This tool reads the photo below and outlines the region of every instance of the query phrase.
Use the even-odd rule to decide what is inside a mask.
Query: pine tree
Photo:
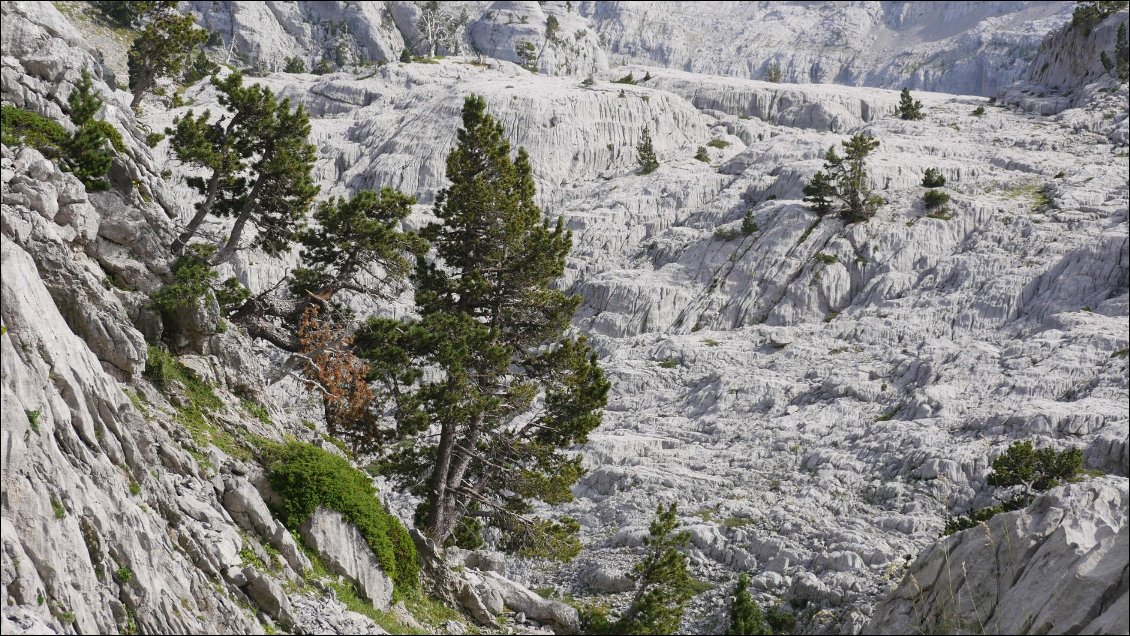
[[[836,195],[836,188],[824,171],[818,171],[813,177],[812,181],[803,187],[804,202],[810,204],[810,208],[822,216],[833,211],[833,199]],[[835,150],[829,149],[833,154]]]
[[[693,597],[695,580],[689,574],[686,555],[681,551],[689,543],[689,533],[685,531],[675,532],[678,525],[676,504],[672,503],[669,507],[659,505],[645,541],[647,552],[643,560],[633,567],[631,576],[638,584],[631,602],[614,626],[612,633],[625,634],[673,634],[678,630],[686,604]]]
[[[210,110],[195,116],[192,110],[174,121],[174,128],[168,129],[171,149],[180,161],[204,169],[205,177],[191,177],[187,183],[204,197],[196,206],[196,213],[185,230],[173,244],[173,253],[179,254],[208,215],[234,217],[235,221],[228,239],[214,257],[213,263],[224,262],[232,257],[239,246],[244,228],[249,221],[259,231],[253,245],[273,256],[286,250],[295,238],[301,221],[317,193],[311,174],[315,158],[315,148],[307,142],[310,129],[308,116],[301,105],[292,111],[288,99],[278,102],[271,90],[255,85],[244,86],[242,74],[234,73],[223,80],[212,80],[220,92],[219,101],[231,112],[212,123]]]
[[[91,3],[97,8],[108,18],[119,26],[130,28],[135,27],[148,16],[173,12],[179,3],[177,0],[127,0],[121,1],[104,0]]]
[[[872,194],[866,169],[866,159],[879,145],[879,141],[863,133],[858,133],[842,143],[845,151],[844,157],[840,158],[832,147],[826,154],[824,170],[836,185],[836,197],[842,205],[841,215],[844,220],[850,223],[868,220],[874,215],[883,199]]]
[[[108,123],[94,118],[104,103],[93,91],[91,75],[84,69],[81,78],[68,98],[69,116],[77,128],[64,145],[63,169],[76,175],[90,191],[107,190],[110,183],[104,178],[112,164],[112,155],[107,145],[121,147],[120,134]]]
[[[935,188],[944,186],[946,182],[946,178],[940,171],[935,168],[929,168],[925,171],[921,186],[929,188]]]
[[[742,573],[739,577],[730,610],[730,627],[726,633],[730,636],[768,636],[773,633],[766,621],[761,609],[751,596],[749,592],[749,579],[747,574]]]
[[[774,62],[767,67],[765,80],[770,82],[779,83],[782,78],[782,72],[778,63]]]
[[[178,77],[193,48],[207,42],[208,36],[206,31],[196,28],[191,15],[182,15],[169,11],[159,11],[134,41],[128,53],[129,86],[134,93],[130,108],[137,108],[144,94],[162,77]]]
[[[1051,448],[1034,449],[1030,441],[1021,441],[1012,443],[1006,452],[993,460],[992,465],[993,472],[988,476],[987,484],[998,487],[1020,487],[1019,501],[1025,506],[1030,504],[1036,492],[1043,492],[1075,478],[1083,468],[1082,452],[1077,448],[1058,452]]]
[[[410,63],[414,60],[408,48],[404,48],[400,55],[399,61],[402,63]]]
[[[919,120],[925,117],[922,111],[922,102],[912,98],[909,88],[903,88],[900,95],[900,102],[896,112],[901,119],[906,120]]]
[[[653,147],[652,141],[648,127],[645,126],[642,133],[640,142],[637,146],[638,158],[641,174],[649,174],[655,171],[659,166],[659,162]]]
[[[441,546],[450,539],[467,515],[504,531],[504,548],[529,553],[540,545],[548,555],[566,558],[576,553],[575,522],[555,524],[530,517],[531,499],[557,504],[571,499],[570,489],[581,474],[580,462],[562,451],[582,441],[599,424],[609,385],[586,341],[565,335],[580,299],[552,286],[562,274],[572,239],[560,220],[550,226],[534,201],[535,187],[527,153],[521,148],[513,160],[501,125],[488,115],[483,97],[467,97],[456,145],[448,156],[446,175],[452,184],[438,194],[434,210],[440,221],[422,231],[434,248],[434,261],[419,259],[413,278],[418,319],[406,321],[372,318],[358,331],[356,346],[378,384],[381,412],[391,412],[397,427],[387,435],[393,446],[381,465],[385,472],[425,499],[417,512],[418,525]]]

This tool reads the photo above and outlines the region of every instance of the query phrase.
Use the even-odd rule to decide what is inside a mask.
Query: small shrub
[[[339,511],[359,529],[384,570],[394,581],[397,591],[403,594],[418,588],[418,568],[415,547],[403,525],[382,507],[369,476],[350,465],[348,461],[310,444],[291,442],[283,445],[271,444],[265,452],[269,481],[282,499],[281,520],[294,531],[320,506]]]
[[[581,82],[582,86],[586,87],[590,87],[594,85],[595,81],[592,74],[590,74]]]
[[[822,263],[827,264],[832,264],[839,263],[839,260],[837,256],[824,253],[816,253],[815,258]]]
[[[944,186],[946,182],[945,176],[940,171],[935,168],[928,168],[925,172],[922,182],[922,186],[929,188],[936,188]]]
[[[50,501],[55,519],[60,520],[64,519],[67,515],[67,510],[63,504],[59,500],[54,497],[52,497]]]
[[[242,408],[261,422],[266,425],[271,425],[272,421],[266,408],[248,399],[242,399],[241,404]]]
[[[202,298],[211,293],[211,284],[218,275],[212,267],[209,261],[216,248],[212,246],[198,243],[189,246],[185,253],[174,261],[171,267],[172,281],[153,294],[150,299],[152,307],[166,314],[176,313],[195,306]]]
[[[724,149],[730,146],[730,142],[720,139],[713,139],[706,144],[706,145],[713,148]]]
[[[284,68],[284,72],[289,73],[307,73],[307,68],[305,63],[299,56],[294,56],[287,58],[286,63]]]
[[[950,201],[950,196],[946,193],[940,190],[934,189],[929,189],[923,195],[923,201],[927,208],[930,209],[941,207]]]
[[[150,148],[154,148],[165,138],[164,134],[156,132],[147,134],[145,141],[146,145]]]
[[[986,114],[986,110],[983,106],[979,106],[971,112],[971,116],[981,117]]]
[[[1058,452],[1051,448],[1035,449],[1030,441],[1019,441],[1013,443],[1005,453],[994,459],[992,466],[993,472],[988,476],[987,484],[1002,488],[1019,488],[1019,496],[1028,505],[1036,493],[1045,491],[1076,478],[1083,469],[1082,452],[1077,448]]]
[[[33,410],[25,410],[25,414],[28,420],[29,427],[34,433],[39,434],[39,423],[41,416],[41,412],[38,408]]]
[[[743,216],[741,230],[741,234],[748,236],[758,231],[760,226],[755,222],[752,210],[747,210]]]
[[[661,368],[668,369],[679,367],[679,363],[676,359],[670,358],[663,360],[658,363]]]
[[[632,72],[629,72],[627,75],[613,81],[613,83],[616,83],[632,85],[636,85],[637,83]]]
[[[119,567],[115,573],[115,577],[120,583],[127,584],[134,580],[134,574],[131,568],[124,566]]]
[[[711,159],[705,147],[699,146],[693,158],[702,162],[709,163]]]
[[[13,148],[20,145],[26,145],[36,149],[47,158],[57,159],[61,156],[69,138],[65,128],[57,122],[36,113],[3,103],[0,107],[0,136],[3,144]]]
[[[131,480],[129,487],[129,491],[132,496],[136,496],[140,495],[142,490],[140,485],[136,480]]]
[[[736,239],[740,234],[738,230],[723,228],[716,228],[713,234],[714,239],[726,242]]]

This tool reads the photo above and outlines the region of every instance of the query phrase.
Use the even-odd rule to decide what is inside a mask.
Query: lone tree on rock
[[[879,145],[879,141],[861,132],[842,142],[845,154],[842,158],[836,151],[834,146],[829,148],[824,157],[824,170],[815,175],[813,181],[804,188],[805,201],[811,203],[814,210],[822,214],[832,210],[830,199],[839,202],[841,218],[850,223],[869,220],[884,200],[871,192],[866,166],[866,159]]]
[[[610,386],[587,342],[566,334],[580,299],[553,286],[563,272],[572,239],[560,219],[554,225],[546,222],[534,200],[535,188],[528,156],[522,148],[513,159],[501,125],[488,115],[483,97],[467,97],[457,144],[448,156],[446,175],[452,184],[438,194],[434,210],[439,220],[422,231],[434,248],[434,261],[419,258],[413,278],[418,319],[404,321],[371,317],[357,334],[356,346],[378,388],[378,409],[395,419],[396,428],[385,432],[391,448],[381,462],[384,471],[424,499],[417,511],[417,525],[441,546],[458,536],[473,543],[482,523],[501,529],[505,550],[569,559],[579,550],[576,521],[555,523],[530,517],[532,499],[555,504],[571,500],[571,487],[582,473],[579,459],[564,454],[599,424]]]
[[[151,20],[134,42],[128,53],[129,84],[133,94],[131,108],[137,108],[145,92],[151,89],[160,77],[178,77],[193,49],[207,41],[208,33],[196,27],[192,15],[180,15],[165,5],[177,3],[150,3],[155,5],[147,15],[151,16]]]
[[[648,127],[645,126],[641,135],[641,140],[637,147],[639,165],[641,174],[649,174],[655,171],[659,166],[659,162],[653,147],[652,141]]]
[[[205,176],[188,178],[188,184],[204,197],[196,206],[196,213],[172,247],[173,254],[180,254],[208,215],[235,218],[230,235],[213,259],[215,265],[232,257],[239,246],[245,226],[250,222],[259,231],[253,244],[273,256],[285,251],[296,237],[300,223],[318,191],[311,176],[316,150],[308,141],[310,119],[301,105],[292,111],[288,98],[279,102],[269,89],[254,85],[244,85],[242,75],[234,73],[223,80],[212,80],[220,92],[219,100],[230,112],[213,122],[210,110],[195,116],[192,110],[174,121],[174,127],[167,130],[174,154],[182,162],[204,169]]]
[[[912,98],[909,88],[903,88],[900,95],[900,102],[896,112],[901,119],[906,120],[919,120],[924,118],[925,116],[922,110],[922,102]]]

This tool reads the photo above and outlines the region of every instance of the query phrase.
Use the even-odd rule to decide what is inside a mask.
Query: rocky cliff
[[[690,18],[678,5],[469,3],[465,33],[480,55],[368,67],[350,61],[392,61],[411,40],[406,2],[366,7],[350,3],[192,4],[201,23],[220,34],[209,53],[267,71],[280,68],[262,61],[298,55],[309,65],[340,49],[348,70],[320,75],[278,72],[252,79],[310,108],[323,196],[389,185],[420,198],[410,226],[427,220],[466,94],[482,94],[514,144],[528,149],[546,214],[563,217],[575,236],[565,284],[585,298],[574,325],[596,344],[614,387],[604,424],[580,450],[588,468],[573,502],[554,512],[579,518],[586,550],[568,567],[471,555],[463,557],[465,612],[486,623],[505,608],[557,630],[574,629],[577,615],[509,580],[615,603],[630,588],[623,574],[637,554],[656,502],[677,502],[692,536],[692,569],[717,587],[698,598],[683,631],[716,632],[735,573],[746,570],[762,603],[783,602],[809,633],[920,629],[948,619],[1014,628],[1125,630],[1126,476],[1130,470],[1127,357],[1130,296],[1125,85],[1100,76],[1079,79],[1088,96],[1052,113],[1021,99],[993,104],[981,97],[924,92],[925,121],[893,118],[897,92],[860,86],[778,84],[755,80],[767,57],[738,68],[687,65],[685,56],[711,17]],[[127,147],[111,171],[112,190],[94,194],[31,148],[3,147],[3,543],[4,631],[244,633],[277,629],[358,633],[380,628],[345,605],[332,576],[316,577],[303,544],[403,627],[417,618],[387,606],[388,583],[354,534],[328,511],[295,537],[275,520],[253,440],[295,437],[335,452],[299,384],[277,377],[277,354],[200,309],[172,388],[155,381],[153,348],[164,327],[146,299],[169,273],[168,243],[193,210],[183,168],[143,140],[189,108],[219,108],[207,81],[187,88],[178,107],[149,98],[136,116],[114,73],[122,44],[93,37],[99,27],[82,4],[3,3],[3,100],[58,120],[81,69],[91,69],[106,105],[101,116],[121,130]],[[842,52],[812,77],[812,51],[781,35],[794,58],[776,57],[792,79],[895,86],[905,83],[971,93],[992,93],[974,71],[943,62],[989,31],[1018,34],[967,64],[1001,64],[1005,56],[1030,54],[999,77],[1053,80],[1037,64],[1071,36],[1053,35],[1036,58],[1039,39],[1066,19],[1062,4],[985,3],[941,9],[862,3],[811,13],[791,4],[742,8],[763,13],[713,23],[715,29],[809,28],[811,20],[853,43],[876,29],[914,55],[883,57],[885,67]],[[993,503],[986,477],[992,459],[1016,438],[1083,450],[1087,467],[1110,475],[1052,493],[1033,506],[937,544],[944,515]],[[886,202],[871,222],[852,225],[815,215],[799,200],[825,149],[860,130],[881,140],[869,176]],[[291,261],[246,251],[231,270],[255,292],[277,283]],[[920,182],[927,167],[943,172],[952,201],[943,212],[925,210]],[[651,175],[636,175],[635,145],[647,126],[663,165]],[[1044,563],[1081,575],[1073,597],[1053,601]],[[186,417],[193,377],[215,395],[204,427]],[[509,41],[543,48],[536,75],[516,65]],[[985,532],[1016,538],[1015,549],[992,562],[983,556]],[[554,52],[542,27],[551,14],[576,48]],[[1070,45],[1062,68],[1087,68],[1090,47]],[[386,489],[383,502],[409,519],[412,501]],[[970,583],[955,594],[944,586],[964,561]],[[637,42],[666,32],[661,61]],[[628,72],[652,77],[635,85],[610,83]],[[1093,601],[1075,614],[1061,605],[1074,597]],[[909,59],[942,60],[911,74]],[[402,314],[404,303],[360,310]],[[875,605],[910,570],[891,600]],[[648,66],[607,67],[609,58]]]

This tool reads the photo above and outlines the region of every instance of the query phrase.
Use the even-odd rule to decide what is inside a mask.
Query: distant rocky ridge
[[[518,49],[528,42],[540,73],[581,77],[606,71],[610,63],[665,67],[700,74],[763,79],[773,63],[788,83],[827,83],[991,96],[1027,76],[1029,63],[1045,36],[1070,19],[1071,2],[841,2],[818,4],[803,2],[540,2],[526,1],[442,3],[442,11],[463,19],[461,29],[437,49],[443,54],[475,54],[520,64]],[[190,3],[201,22],[247,63],[267,71],[281,70],[292,55],[301,58],[309,70],[325,58],[333,69],[352,64],[396,61],[405,47],[420,55],[429,51],[417,26],[421,10],[416,3],[399,0],[381,3],[319,2],[243,2],[196,0]],[[551,16],[558,23],[553,35],[546,29]]]

